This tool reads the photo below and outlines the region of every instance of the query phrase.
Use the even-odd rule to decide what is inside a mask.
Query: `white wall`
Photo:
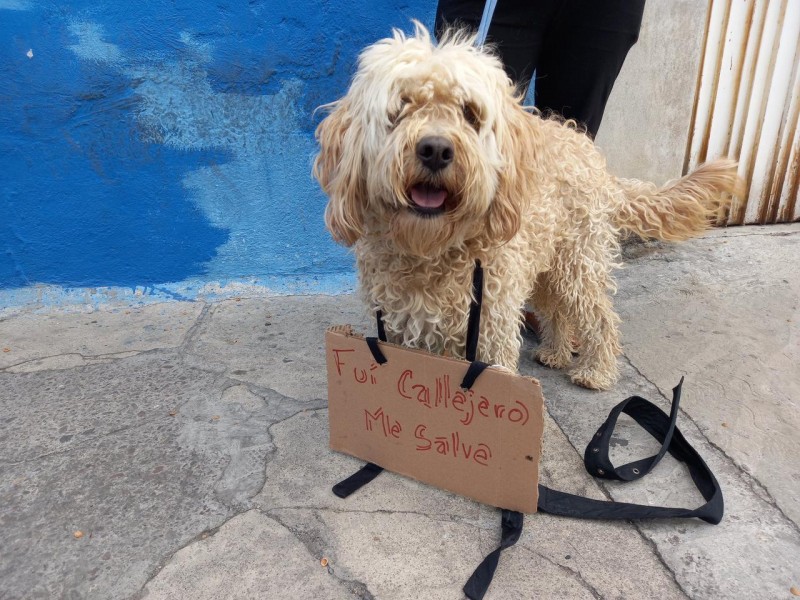
[[[709,3],[704,0],[647,0],[639,41],[631,50],[614,87],[596,141],[608,159],[609,168],[615,175],[651,180],[659,184],[681,175],[689,131],[696,84],[701,58]]]

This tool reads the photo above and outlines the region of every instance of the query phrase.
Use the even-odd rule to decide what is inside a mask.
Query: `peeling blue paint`
[[[241,294],[334,293],[352,290],[354,279],[351,255],[331,242],[322,222],[325,199],[309,175],[315,150],[313,109],[342,95],[361,47],[387,34],[393,25],[409,30],[411,17],[431,22],[436,3],[396,0],[367,8],[353,0],[282,3],[255,0],[248,3],[82,1],[57,6],[25,0],[0,0],[0,219],[0,305],[96,303],[113,300],[144,301],[222,297]]]
[[[307,276],[275,276],[260,278],[239,278],[230,280],[210,281],[203,279],[189,279],[182,282],[128,288],[103,286],[89,287],[76,287],[45,285],[35,285],[14,289],[0,290],[0,298],[4,299],[0,306],[0,319],[22,311],[46,311],[52,308],[61,308],[87,310],[139,306],[171,301],[192,301],[199,300],[211,302],[226,299],[244,297],[266,297],[292,295],[336,295],[354,292],[356,287],[356,273],[348,273]]]
[[[32,9],[33,4],[31,0],[0,0],[0,10],[11,10],[24,11]]]
[[[118,48],[113,44],[103,41],[103,27],[99,24],[88,22],[74,22],[69,25],[69,30],[74,36],[78,38],[78,43],[68,47],[80,58],[86,61],[101,63],[109,63],[113,64],[119,62],[121,58],[121,54]]]

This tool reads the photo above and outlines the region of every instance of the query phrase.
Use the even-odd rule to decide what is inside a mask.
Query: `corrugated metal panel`
[[[747,197],[735,198],[728,213],[720,215],[720,222],[729,224],[782,222],[800,220],[800,207],[797,202],[800,173],[800,129],[798,123],[800,112],[800,0],[710,0],[703,61],[699,75],[690,136],[687,146],[685,171],[713,158],[729,156],[740,159],[740,173],[747,183]]]

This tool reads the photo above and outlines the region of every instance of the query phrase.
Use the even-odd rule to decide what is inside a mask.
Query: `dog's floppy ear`
[[[316,137],[320,145],[320,151],[315,160],[313,172],[329,199],[325,214],[326,225],[336,241],[351,247],[363,234],[363,209],[365,201],[365,182],[363,174],[363,137],[360,133],[360,126],[350,110],[348,98],[345,98],[332,105],[333,111],[317,126]]]
[[[486,226],[491,239],[504,243],[510,240],[519,230],[521,218],[521,204],[523,200],[516,191],[514,182],[507,179],[508,175],[504,173],[498,192],[493,200],[486,217]]]
[[[523,208],[530,200],[532,194],[530,187],[531,181],[530,172],[533,167],[536,133],[531,125],[531,120],[516,99],[509,95],[502,104],[502,114],[495,124],[496,140],[505,165],[501,174],[497,192],[487,213],[486,226],[489,234],[493,239],[506,243],[518,232],[521,222]]]

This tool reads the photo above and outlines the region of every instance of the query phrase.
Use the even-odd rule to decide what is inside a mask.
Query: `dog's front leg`
[[[477,358],[492,365],[499,365],[515,372],[517,371],[522,340],[521,328],[522,314],[520,309],[523,303],[525,292],[520,281],[507,277],[503,278],[496,273],[492,265],[486,269]]]
[[[495,315],[488,319],[487,311],[483,311],[486,316],[482,316],[481,331],[478,350],[478,358],[490,364],[502,366],[514,372],[517,372],[522,339],[520,331],[521,319],[519,311],[513,313]]]

